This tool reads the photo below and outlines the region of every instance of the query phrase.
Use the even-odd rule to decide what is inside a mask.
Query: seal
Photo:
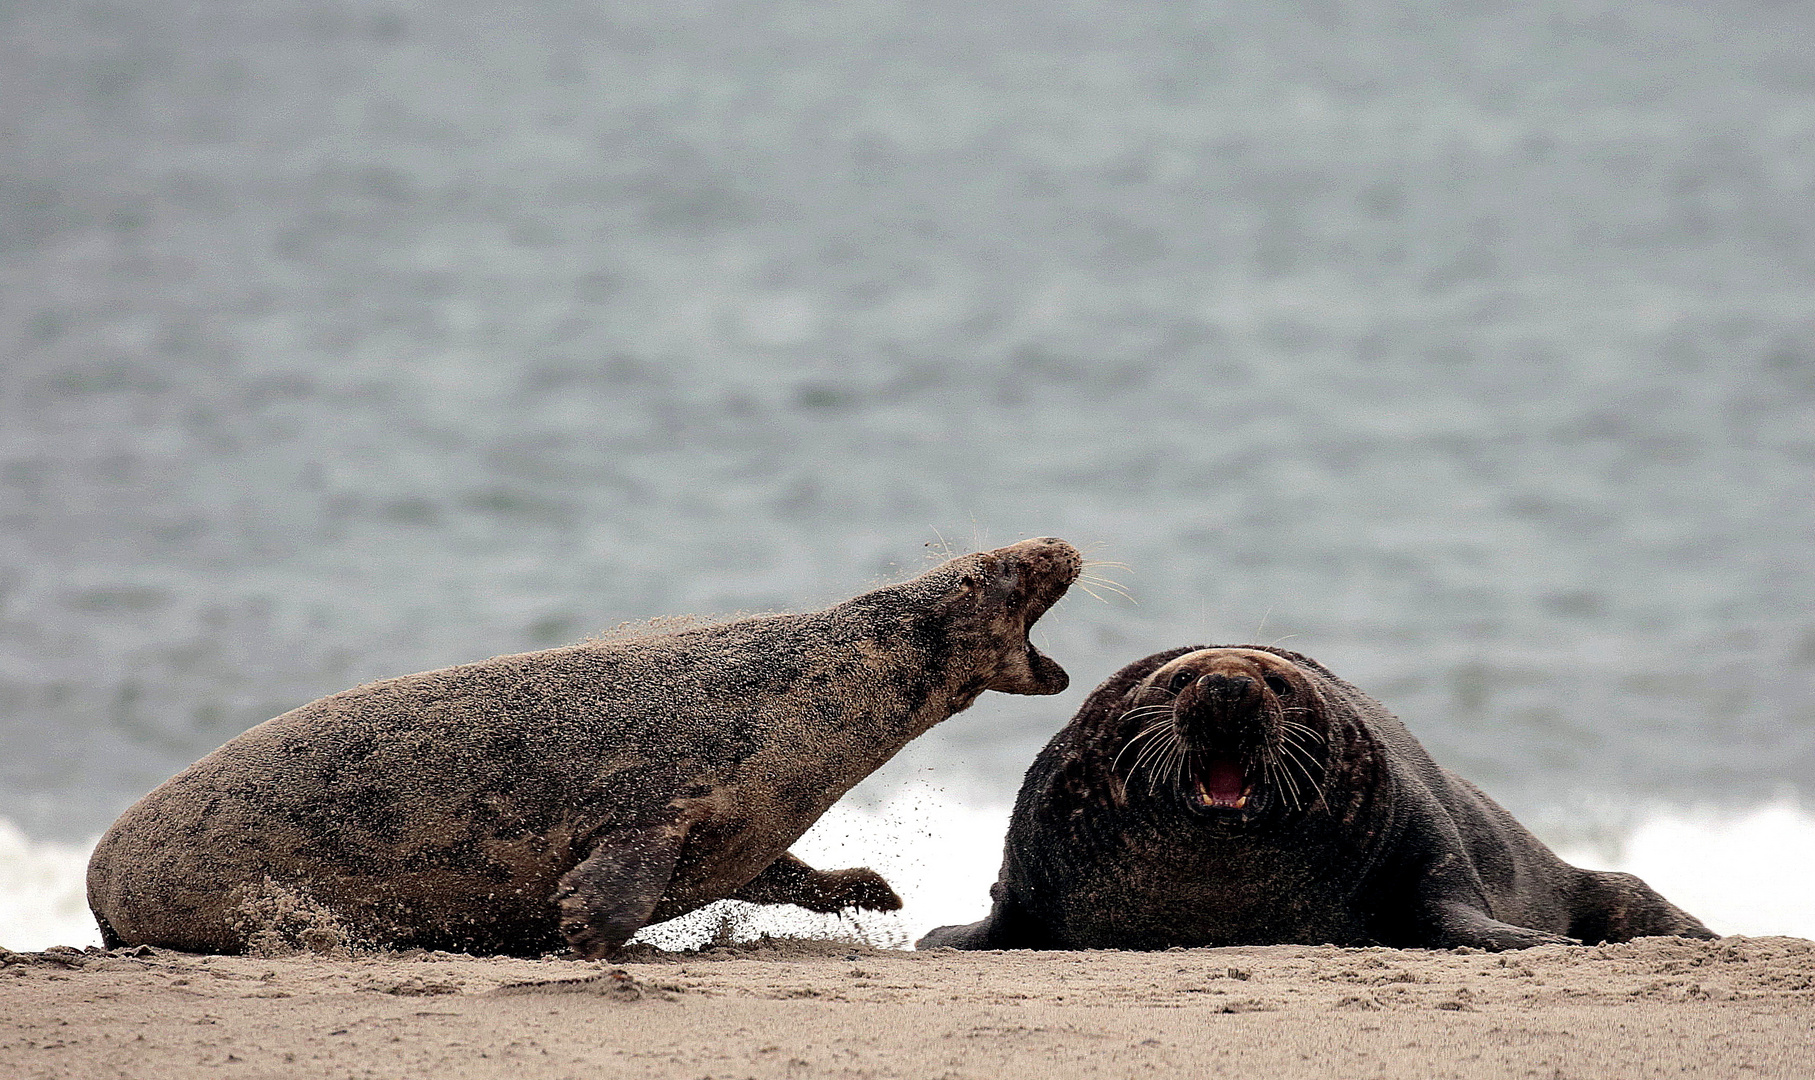
[[[937,927],[918,942],[920,948],[1138,949],[1290,943],[1505,950],[1554,943],[1622,941],[1643,935],[1715,936],[1633,875],[1582,870],[1565,863],[1476,786],[1438,765],[1398,719],[1371,698],[1305,655],[1263,646],[1189,646],[1151,655],[1124,668],[1098,687],[1030,767],[1012,815],[990,915],[974,925]]]
[[[1028,643],[1028,629],[1077,579],[1083,560],[1067,542],[1045,537],[953,559],[915,578],[813,613],[776,615],[520,654],[367,684],[302,706],[246,731],[141,799],[102,836],[88,866],[88,899],[106,943],[234,954],[281,941],[326,950],[337,943],[535,956],[568,945],[582,957],[610,956],[641,928],[726,897],[822,910],[899,908],[901,900],[869,869],[816,871],[785,850],[841,796],[915,737],[992,691],[1054,695],[1069,685],[1063,668]]]

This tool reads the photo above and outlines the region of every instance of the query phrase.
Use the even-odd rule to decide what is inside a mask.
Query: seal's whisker
[[[1086,561],[1081,565],[1080,570],[1081,575],[1090,577],[1094,580],[1111,582],[1120,585],[1110,575],[1097,568],[1106,567],[1133,571],[1126,564],[1110,561]]]
[[[1290,741],[1293,746],[1309,753],[1315,747],[1320,749],[1324,746],[1321,740],[1309,739],[1307,745],[1307,736],[1300,732],[1282,730],[1280,734],[1282,739]]]
[[[1303,790],[1293,776],[1289,764],[1282,762],[1279,769],[1290,785],[1293,794],[1294,810],[1302,810],[1304,803]],[[1309,782],[1307,777],[1307,787]]]
[[[1104,599],[1096,590],[1112,593],[1126,600],[1132,604],[1139,605],[1139,601],[1131,592],[1117,584],[1096,579],[1079,578],[1077,584],[1089,594],[1095,596],[1100,600]],[[1090,588],[1086,585],[1095,587]]]
[[[1117,594],[1138,605],[1138,601],[1129,590],[1118,582],[1100,575],[1083,574],[1076,580],[1080,587],[1084,587],[1087,583]]]
[[[1146,791],[1149,797],[1153,795],[1158,784],[1156,770],[1150,769],[1148,773],[1148,779]]]
[[[1118,767],[1122,757],[1137,744],[1151,738],[1155,735],[1160,733],[1170,726],[1169,721],[1160,721],[1150,726],[1128,740],[1118,754],[1111,766],[1112,770]],[[1143,754],[1137,756],[1136,763],[1130,771],[1139,766]],[[1149,748],[1155,745],[1150,743]]]
[[[1171,761],[1179,751],[1176,745],[1169,741],[1162,744],[1162,750],[1155,757],[1149,766],[1149,793],[1165,781]]]
[[[1276,744],[1269,747],[1271,753],[1268,760],[1270,775],[1278,778],[1276,785],[1289,794],[1295,810],[1302,805],[1302,794],[1286,760],[1282,759],[1279,753],[1280,747]]]
[[[1171,712],[1170,704],[1160,703],[1154,703],[1131,708],[1117,717],[1118,722],[1123,721],[1130,717],[1138,716],[1155,712]]]
[[[945,561],[957,557],[957,553],[936,526],[930,526],[938,540],[938,547],[934,549]],[[933,547],[932,543],[928,543],[927,547]]]
[[[1309,748],[1303,746],[1292,736],[1282,741],[1282,746],[1288,753],[1290,762],[1301,774],[1314,797],[1308,810],[1314,810],[1321,806],[1327,814],[1329,809],[1325,799],[1323,787],[1316,776],[1324,771],[1324,767]],[[1319,743],[1325,742],[1321,735],[1315,735]]]
[[[1289,732],[1302,735],[1320,745],[1326,742],[1324,734],[1306,725],[1290,721],[1282,721],[1281,726],[1282,732]]]
[[[1301,807],[1302,799],[1296,781],[1292,778],[1290,771],[1284,768],[1277,759],[1269,759],[1266,766],[1269,782],[1283,793],[1289,796],[1292,808],[1295,811]]]
[[[1313,751],[1299,742],[1296,733],[1287,731],[1281,731],[1280,746],[1295,756],[1308,763],[1313,760]]]
[[[1177,740],[1176,731],[1172,731],[1169,738],[1159,739],[1149,743],[1138,755],[1130,770],[1130,774],[1146,765],[1150,765],[1161,758]],[[1170,726],[1167,722],[1155,725],[1143,734],[1167,732]]]
[[[1120,755],[1137,744],[1147,740],[1165,729],[1171,722],[1167,719],[1162,719],[1144,728],[1125,742],[1116,760],[1120,761]]]
[[[1137,758],[1135,768],[1146,767],[1157,770],[1174,754],[1181,752],[1176,738],[1158,740],[1149,744],[1149,752],[1145,752]]]
[[[1175,741],[1166,744],[1166,755],[1149,772],[1148,794],[1151,795],[1168,771],[1164,766],[1171,761],[1174,755],[1182,755],[1183,751]]]
[[[1170,711],[1165,711],[1164,715],[1160,715],[1158,719],[1154,719],[1141,728],[1139,732],[1134,738],[1138,739],[1171,723]],[[1142,715],[1132,714],[1125,714],[1124,719],[1131,717],[1137,721],[1147,720],[1155,715],[1152,711]]]
[[[1191,755],[1185,750],[1181,744],[1179,752],[1176,756],[1173,768],[1171,772],[1172,784],[1174,788],[1182,790],[1187,775],[1194,775]]]
[[[1305,745],[1299,740],[1306,740],[1319,747],[1327,745],[1327,738],[1324,733],[1311,728],[1305,724],[1289,723],[1281,725],[1280,732],[1282,738],[1288,738],[1296,745]]]
[[[1164,745],[1164,739],[1157,742],[1150,742],[1140,749],[1128,770],[1129,776],[1141,769],[1151,761],[1155,754],[1159,752],[1158,748]],[[1130,744],[1119,753],[1114,767],[1119,765],[1121,759],[1134,744]]]
[[[1270,762],[1268,769],[1269,782],[1280,792],[1289,809],[1296,810],[1298,802],[1297,792],[1290,782],[1289,777],[1282,777],[1276,765]]]
[[[1149,731],[1156,731],[1172,727],[1172,710],[1162,710],[1158,715],[1158,719],[1154,719],[1142,729],[1142,736]],[[1154,717],[1154,713],[1148,713],[1139,717],[1133,717],[1138,721],[1145,721]]]
[[[1285,747],[1287,760],[1303,774],[1308,783],[1316,784],[1316,776],[1320,771],[1318,764],[1311,754],[1302,748],[1295,745],[1289,745]]]
[[[1173,721],[1169,713],[1157,715],[1151,713],[1133,718],[1135,723],[1142,725],[1134,738],[1140,738],[1159,728],[1171,725]]]
[[[1287,755],[1286,760],[1290,762],[1301,771],[1308,786],[1314,789],[1318,787],[1314,777],[1311,764],[1302,748],[1297,747],[1293,744],[1282,742],[1281,747]]]

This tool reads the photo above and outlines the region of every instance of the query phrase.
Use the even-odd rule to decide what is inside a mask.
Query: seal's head
[[[931,669],[965,669],[960,696],[992,690],[1018,694],[1047,695],[1060,693],[1069,686],[1069,676],[1057,663],[1033,646],[1028,637],[1032,625],[1062,597],[1084,567],[1081,554],[1063,539],[1033,538],[1005,547],[954,558],[909,581],[858,598],[851,604],[868,606],[891,622],[891,636],[904,635],[922,648]]]
[[[1208,648],[1180,655],[1156,669],[1131,690],[1123,720],[1130,732],[1117,763],[1126,769],[1130,789],[1177,800],[1191,815],[1230,825],[1303,810],[1316,803],[1326,769],[1324,749],[1331,739],[1321,715],[1319,690],[1309,674],[1285,657],[1259,648]],[[1146,772],[1145,783],[1134,783],[1139,772]]]

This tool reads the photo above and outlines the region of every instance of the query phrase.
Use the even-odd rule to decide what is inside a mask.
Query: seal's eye
[[[1168,683],[1168,689],[1176,692],[1181,690],[1193,680],[1195,674],[1188,670],[1181,670],[1173,675]]]
[[[1268,674],[1263,677],[1266,685],[1277,697],[1282,698],[1290,696],[1293,692],[1292,684],[1282,676],[1275,674]]]

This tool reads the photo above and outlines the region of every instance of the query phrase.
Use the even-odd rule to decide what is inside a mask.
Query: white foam
[[[885,877],[905,902],[899,913],[858,912],[848,915],[818,915],[787,906],[752,906],[727,901],[643,931],[636,939],[671,948],[698,946],[723,931],[736,940],[747,940],[763,934],[854,937],[880,946],[905,947],[934,926],[975,921],[989,911],[988,888],[997,876],[1009,813],[1008,806],[968,806],[927,783],[914,780],[876,808],[839,802],[789,850],[821,870],[866,865]]]
[[[92,845],[33,841],[11,822],[0,818],[0,945],[18,951],[37,951],[52,945],[88,946],[101,944],[100,932],[87,907],[85,885],[86,865]]]
[[[996,876],[1008,814],[1007,806],[970,806],[923,782],[910,783],[876,807],[839,803],[791,849],[820,868],[868,865],[888,879],[905,901],[903,912],[819,916],[790,907],[755,907],[727,902],[646,930],[637,939],[672,947],[696,946],[725,931],[742,941],[763,933],[855,937],[881,946],[906,947],[932,926],[977,920],[988,911],[988,888]],[[1792,800],[1784,799],[1744,811],[1660,809],[1643,818],[1612,852],[1567,847],[1558,853],[1578,866],[1631,871],[1721,934],[1815,936],[1815,817]],[[99,934],[85,906],[84,877],[89,845],[31,840],[9,822],[0,819],[0,944],[16,950],[99,944]]]

